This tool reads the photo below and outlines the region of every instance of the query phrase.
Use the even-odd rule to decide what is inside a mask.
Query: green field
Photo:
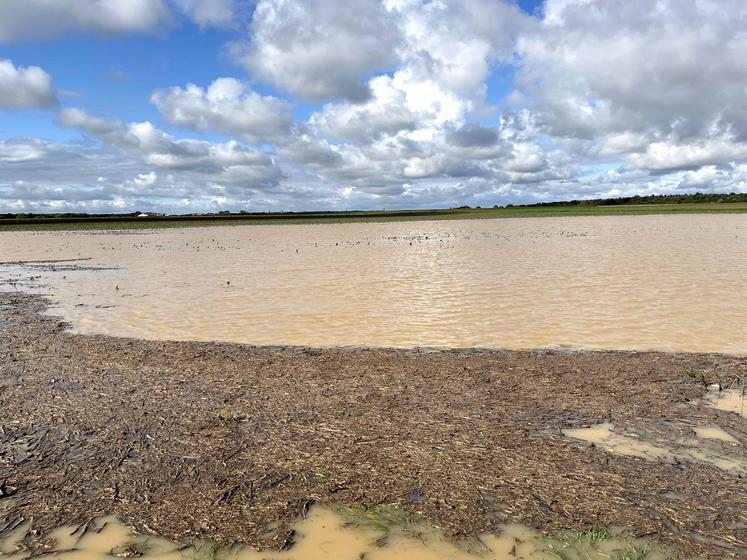
[[[666,214],[747,213],[747,202],[728,203],[637,204],[622,205],[574,206],[522,206],[491,208],[468,208],[421,210],[329,212],[246,214],[196,216],[165,216],[142,218],[130,216],[50,217],[14,218],[0,219],[0,232],[25,230],[48,231],[119,229],[142,229],[228,225],[289,224],[369,222],[424,220],[510,218],[574,216],[604,216]]]

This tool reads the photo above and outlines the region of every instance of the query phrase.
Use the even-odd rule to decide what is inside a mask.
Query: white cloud
[[[365,141],[377,138],[384,134],[395,134],[403,130],[414,130],[425,116],[409,105],[406,92],[395,84],[395,79],[388,76],[379,76],[372,79],[369,84],[372,94],[370,100],[364,103],[329,103],[311,117],[311,123],[324,134],[334,138],[358,141]]]
[[[281,179],[281,172],[272,158],[259,150],[246,147],[233,140],[225,143],[215,143],[191,139],[175,139],[149,122],[128,123],[92,116],[79,109],[65,109],[59,114],[58,121],[62,126],[78,129],[125,153],[138,158],[147,165],[181,174],[194,180],[202,180],[221,185],[230,185],[248,188],[274,185]]]
[[[398,69],[390,75],[375,76],[368,82],[370,97],[363,102],[337,101],[328,103],[310,117],[308,125],[292,143],[279,148],[280,154],[301,159],[319,176],[331,181],[350,181],[368,192],[403,192],[403,184],[408,181],[474,175],[509,180],[512,176],[524,181],[533,173],[546,171],[548,164],[541,148],[531,143],[533,154],[522,153],[514,157],[504,138],[499,141],[498,133],[469,123],[470,116],[485,110],[485,81],[491,65],[509,60],[516,31],[530,24],[516,7],[498,2],[475,0],[457,2],[386,1],[389,17],[400,36],[397,48]]]
[[[170,123],[203,132],[208,131],[237,136],[257,143],[265,139],[272,139],[289,131],[292,121],[289,104],[282,100],[268,96],[262,96],[252,90],[244,83],[232,78],[218,78],[205,89],[193,84],[188,84],[185,88],[175,87],[165,90],[158,90],[152,94],[151,101]]]
[[[615,2],[604,0],[547,0],[536,18],[525,14],[511,0],[354,0],[340,4],[323,0],[258,0],[246,37],[234,43],[230,52],[248,72],[247,81],[220,77],[205,87],[192,84],[155,91],[150,98],[166,122],[179,127],[229,136],[229,142],[179,139],[148,122],[127,123],[68,108],[59,115],[59,122],[99,141],[59,146],[32,140],[2,141],[0,148],[0,202],[27,198],[40,208],[47,196],[51,206],[217,209],[221,206],[269,209],[442,206],[703,191],[747,190],[747,7],[742,0],[674,0]],[[113,24],[111,14],[92,23],[75,10],[60,16],[60,30],[87,29],[102,32],[148,30],[169,19],[162,2],[137,0],[128,23]],[[237,26],[236,10],[241,1],[168,0],[201,26]],[[26,5],[39,7],[42,0],[8,1],[20,9],[12,15],[18,38],[27,36]],[[52,35],[46,23],[62,2],[46,0],[37,35]],[[102,13],[104,0],[77,0],[73,7],[88,6]],[[291,113],[299,108],[312,112],[303,122],[292,122]],[[8,39],[11,26],[0,19],[0,40]],[[268,84],[281,91],[273,96],[260,94]],[[62,184],[69,185],[70,201],[64,201]],[[126,6],[118,0],[107,0],[107,6]],[[263,151],[238,142],[262,145]]]
[[[636,153],[629,156],[627,160],[637,167],[653,170],[664,170],[696,167],[734,161],[747,160],[747,143],[735,143],[730,138],[723,138],[710,139],[682,144],[670,142],[655,142],[648,145],[643,153]]]
[[[387,4],[402,36],[398,46],[398,55],[415,81],[438,83],[441,88],[466,99],[483,95],[485,91],[484,83],[494,64],[509,62],[512,56],[514,42],[519,33],[533,25],[533,20],[511,3],[492,0],[468,0],[445,2],[429,2],[421,0],[387,0]]]
[[[552,134],[591,138],[610,133],[645,133],[653,141],[671,135],[674,139],[686,141],[712,132],[714,128],[747,139],[747,114],[744,85],[747,80],[747,34],[747,5],[741,0],[663,0],[656,2],[637,0],[623,3],[598,0],[548,0],[545,5],[546,17],[543,24],[522,36],[518,44],[521,66],[518,83],[535,101],[534,106]]]
[[[0,60],[0,108],[13,109],[37,107],[42,108],[53,108],[57,103],[57,95],[51,84],[51,76],[39,67],[35,66],[24,68],[15,66],[11,60]]]
[[[163,0],[3,0],[0,4],[0,42],[54,37],[69,31],[83,30],[106,34],[149,31],[169,18],[169,12]]]
[[[174,3],[197,24],[203,27],[208,27],[213,26],[222,27],[229,26],[234,23],[236,6],[236,0],[173,0]]]
[[[367,73],[388,66],[393,57],[393,50],[397,37],[382,3],[376,0],[348,0],[344,2],[330,2],[326,0],[260,0],[255,9],[251,24],[251,40],[234,44],[233,53],[236,60],[246,68],[254,78],[271,83],[291,93],[311,99],[338,98],[361,100],[369,95],[363,81]]]

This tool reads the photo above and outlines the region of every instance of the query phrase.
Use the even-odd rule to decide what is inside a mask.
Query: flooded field
[[[747,558],[747,527],[744,523],[747,431],[743,395],[747,359],[736,355],[686,353],[375,349],[320,349],[72,335],[59,320],[45,313],[47,299],[19,292],[0,292],[0,502],[11,502],[0,522],[0,554],[23,559],[26,550],[64,558],[120,557],[305,560],[310,558],[563,560],[659,558],[646,542],[625,535],[645,536],[673,551],[662,558],[721,560]],[[352,507],[340,520],[321,507],[336,504]],[[379,507],[397,508],[383,515]]]
[[[472,347],[526,348],[567,346],[580,348],[645,349],[746,353],[747,345],[747,215],[655,216],[557,218],[351,224],[219,227],[153,231],[40,233],[0,232],[0,261],[40,261],[0,267],[0,278],[10,284],[53,295],[60,304],[50,312],[64,315],[78,332],[123,335],[150,339],[219,340],[258,344]]]
[[[449,539],[437,528],[387,508],[368,511],[359,509],[314,507],[296,526],[297,541],[289,551],[259,551],[239,546],[223,548],[211,541],[199,541],[190,545],[179,544],[162,538],[137,534],[113,517],[93,519],[83,526],[60,527],[48,536],[44,558],[79,560],[102,560],[114,557],[137,557],[149,560],[340,560],[344,559],[387,560],[610,560],[664,560],[671,557],[662,546],[657,546],[645,539],[636,538],[619,530],[596,529],[577,532],[564,531],[546,535],[518,525],[505,526],[497,536],[489,534],[462,540]],[[0,542],[0,554],[11,560],[25,560],[31,557],[20,549],[22,538],[30,526],[21,525]]]

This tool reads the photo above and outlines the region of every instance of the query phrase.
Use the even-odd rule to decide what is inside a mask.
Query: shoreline
[[[682,554],[715,558],[747,558],[745,477],[698,462],[665,463],[618,455],[564,436],[560,430],[611,422],[627,431],[667,430],[672,423],[718,423],[747,446],[747,422],[738,415],[709,408],[703,402],[707,383],[733,384],[747,369],[747,357],[726,354],[548,349],[539,350],[336,348],[257,346],[219,342],[168,342],[69,333],[61,319],[44,314],[48,299],[16,292],[0,292],[0,395],[4,410],[0,419],[0,484],[18,500],[12,514],[32,518],[40,531],[110,513],[139,530],[177,540],[199,537],[276,549],[293,541],[289,528],[311,502],[362,505],[396,503],[458,536],[485,533],[506,523],[522,523],[539,530],[624,525],[637,534],[650,533]],[[275,536],[265,539],[268,526],[279,523]]]

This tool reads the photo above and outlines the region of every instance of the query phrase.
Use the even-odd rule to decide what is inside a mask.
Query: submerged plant
[[[578,531],[576,530],[570,530],[560,533],[557,537],[563,545],[565,547],[572,546],[578,543],[586,544],[591,546],[595,546],[601,542],[610,538],[610,532],[605,528],[597,527],[593,527],[588,529]]]
[[[614,557],[614,560],[644,560],[649,557],[650,549],[648,545],[630,544],[626,550],[620,553]]]
[[[559,560],[570,560],[567,555],[566,555],[560,550],[552,543],[548,543],[547,550],[551,555]]]
[[[144,556],[148,552],[148,547],[145,543],[129,542],[130,543],[123,544],[113,548],[110,553],[113,556],[121,558],[135,558]]]
[[[214,540],[210,539],[198,541],[193,544],[191,558],[194,560],[233,560],[238,557],[241,547],[235,545],[222,547]]]
[[[347,525],[355,527],[370,527],[388,530],[394,527],[398,527],[407,526],[412,524],[417,520],[414,516],[403,509],[397,504],[381,504],[373,506],[359,505],[348,508],[342,508],[338,511],[347,521]]]
[[[555,558],[559,560],[570,560],[574,559],[587,560],[594,558],[611,558],[602,552],[599,545],[613,536],[608,529],[601,527],[592,527],[581,530],[564,530],[553,534],[545,535],[548,540],[546,551]]]
[[[216,560],[220,551],[220,548],[217,542],[212,540],[206,540],[194,544],[194,547],[192,551],[192,556],[194,560]]]

